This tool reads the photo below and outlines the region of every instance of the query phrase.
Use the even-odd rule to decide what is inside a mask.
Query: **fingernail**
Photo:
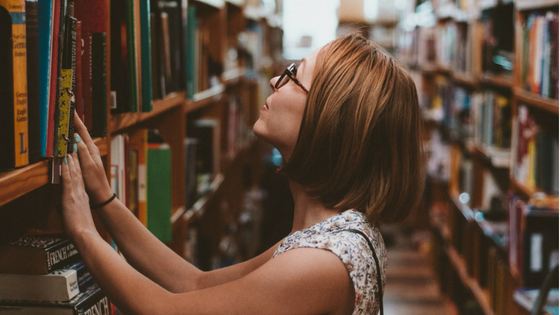
[[[64,158],[64,162],[67,166],[68,164],[68,160],[66,156]]]
[[[77,143],[81,141],[81,139],[78,134],[77,136],[76,134],[75,139],[75,143]]]
[[[75,147],[73,147],[75,152],[79,151],[78,150],[78,147],[76,143],[75,142],[73,146]]]

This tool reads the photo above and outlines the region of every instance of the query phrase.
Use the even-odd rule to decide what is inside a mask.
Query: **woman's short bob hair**
[[[319,52],[296,145],[290,158],[279,171],[307,188],[307,193],[327,207],[338,210],[355,209],[365,213],[372,224],[400,222],[416,207],[422,193],[424,182],[424,157],[421,140],[422,122],[415,85],[412,79],[396,61],[385,53],[374,43],[358,34],[352,34],[337,39],[327,45]]]

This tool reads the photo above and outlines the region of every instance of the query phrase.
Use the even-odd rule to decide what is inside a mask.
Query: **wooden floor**
[[[438,284],[430,265],[420,236],[420,242],[418,238],[419,234],[406,235],[396,227],[383,233],[386,243],[388,255],[387,275],[384,299],[384,314],[389,315],[456,315],[452,305],[444,299],[440,293]]]

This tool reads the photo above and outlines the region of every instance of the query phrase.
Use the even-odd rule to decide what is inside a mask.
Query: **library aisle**
[[[453,309],[446,301],[440,292],[437,279],[428,260],[427,245],[429,240],[425,233],[419,232],[412,233],[399,226],[382,227],[387,250],[388,263],[386,284],[384,296],[384,310],[387,315],[407,314],[426,315],[454,315]]]

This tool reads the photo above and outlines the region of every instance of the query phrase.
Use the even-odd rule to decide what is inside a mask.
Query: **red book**
[[[74,0],[75,10],[75,16],[78,20],[82,21],[82,31],[91,33],[98,32],[107,33],[107,0]]]
[[[76,77],[75,97],[76,111],[79,117],[83,120],[83,103],[82,80],[82,62],[83,44],[81,26],[81,21],[77,21],[77,32],[76,39],[77,37],[76,52],[76,70],[75,79]]]
[[[48,124],[47,145],[46,156],[53,156],[54,133],[55,129],[54,124],[54,115],[56,104],[58,68],[58,48],[59,46],[58,35],[60,28],[60,1],[54,1],[53,20],[53,39],[51,63],[51,73],[49,99],[49,109]]]

